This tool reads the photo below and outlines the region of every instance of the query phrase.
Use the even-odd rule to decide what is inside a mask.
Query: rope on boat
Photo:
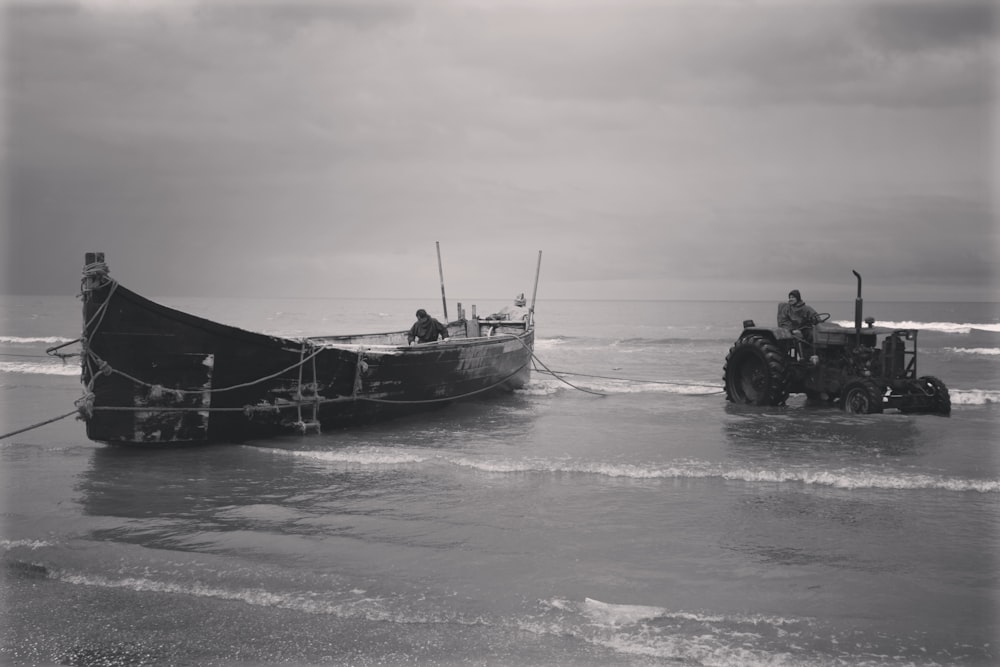
[[[317,348],[311,354],[293,365],[269,375],[243,383],[226,387],[193,390],[173,389],[167,389],[159,385],[147,382],[112,367],[92,351],[87,351],[87,356],[91,358],[98,363],[99,371],[108,374],[114,373],[135,383],[155,391],[175,393],[181,395],[187,395],[191,394],[200,395],[207,393],[219,393],[249,387],[277,377],[300,368],[305,363],[312,360],[322,352],[323,348]]]
[[[533,351],[529,349],[533,360],[545,370],[534,368],[536,372],[548,374],[552,376],[576,390],[601,396],[607,396],[608,394],[588,389],[574,385],[561,376],[565,375],[639,383],[654,384],[662,384],[678,386],[686,386],[705,387],[714,389],[717,391],[700,394],[705,396],[725,393],[725,389],[719,389],[718,385],[712,385],[697,383],[661,381],[585,374],[565,371],[554,371],[544,364]],[[518,342],[524,343],[518,338]]]
[[[94,411],[146,412],[243,412],[250,416],[257,412],[277,412],[288,409],[298,409],[305,405],[316,404],[316,405],[357,401],[387,404],[427,404],[447,402],[463,399],[495,389],[523,370],[528,364],[524,364],[510,374],[490,386],[463,394],[444,398],[403,400],[374,398],[370,396],[356,395],[305,401],[291,401],[284,404],[270,405],[250,405],[242,407],[163,406],[98,406],[90,408]]]
[[[60,353],[56,351],[76,343],[82,342],[82,338],[77,338],[77,339],[58,345],[47,348],[45,351],[47,356],[57,356],[65,363],[66,359],[72,357],[81,356],[82,352],[64,353]]]

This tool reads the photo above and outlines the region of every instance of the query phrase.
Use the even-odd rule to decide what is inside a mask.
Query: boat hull
[[[289,434],[317,432],[390,418],[524,386],[529,381],[534,332],[527,323],[483,323],[477,320],[449,322],[450,340],[408,347],[405,332],[292,339],[246,331],[166,307],[124,288],[104,275],[85,280],[82,380],[87,392],[80,405],[90,440],[129,445],[232,442]]]

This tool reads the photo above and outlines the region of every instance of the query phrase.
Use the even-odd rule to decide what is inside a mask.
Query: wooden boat
[[[127,444],[236,442],[288,434],[313,432],[383,419],[459,400],[522,387],[528,382],[533,351],[533,306],[526,320],[479,319],[474,312],[469,319],[459,304],[459,319],[448,322],[449,340],[408,346],[406,331],[355,335],[284,338],[242,330],[160,305],[123,287],[110,277],[102,253],[87,253],[83,281],[82,381],[86,393],[77,403],[90,439],[101,442]]]

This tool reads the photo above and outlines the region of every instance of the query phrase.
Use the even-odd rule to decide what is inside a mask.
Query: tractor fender
[[[793,341],[795,338],[790,330],[782,328],[749,327],[744,329],[739,338],[740,341],[754,336],[758,336],[766,339],[774,343],[785,341]]]

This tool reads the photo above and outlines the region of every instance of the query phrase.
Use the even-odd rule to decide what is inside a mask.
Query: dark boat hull
[[[529,324],[463,320],[448,324],[452,337],[445,342],[406,346],[405,332],[298,339],[281,338],[235,328],[166,307],[130,291],[98,272],[84,280],[83,382],[88,392],[80,404],[90,440],[127,444],[236,442],[285,434],[314,432],[394,417],[460,400],[525,386],[529,378],[534,334]]]

